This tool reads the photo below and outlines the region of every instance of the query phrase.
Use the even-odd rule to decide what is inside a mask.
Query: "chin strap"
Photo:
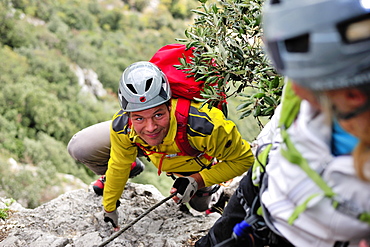
[[[370,101],[369,99],[366,103],[351,112],[347,113],[345,113],[339,112],[335,106],[333,106],[333,111],[338,120],[348,120],[359,115],[360,114],[370,109]]]

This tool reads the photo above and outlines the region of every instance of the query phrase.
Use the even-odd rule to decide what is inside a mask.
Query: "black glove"
[[[173,185],[173,187],[177,189],[177,194],[176,196],[180,199],[177,204],[189,202],[197,190],[198,189],[198,185],[194,178],[192,177],[180,177],[176,179]]]

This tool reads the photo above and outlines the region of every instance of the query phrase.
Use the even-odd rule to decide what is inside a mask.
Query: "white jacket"
[[[361,239],[370,238],[370,225],[338,211],[333,208],[331,199],[323,196],[318,196],[309,201],[307,208],[290,226],[287,222],[295,209],[315,193],[323,194],[321,190],[298,165],[291,163],[284,158],[280,151],[284,144],[274,144],[275,149],[269,153],[269,163],[266,170],[268,175],[268,187],[262,194],[261,198],[262,202],[271,215],[272,222],[279,232],[295,246],[303,247],[307,246],[324,247],[332,247],[336,241],[350,241],[350,246],[357,246]],[[320,173],[325,181],[340,198],[349,200],[363,211],[370,212],[370,184],[359,180],[356,175],[353,166],[351,156],[333,156],[330,149],[331,133],[331,127],[325,123],[324,116],[316,112],[306,101],[302,101],[299,115],[287,131],[295,147],[308,162],[311,168]],[[280,107],[272,120],[261,133],[254,145],[258,145],[273,141],[279,143],[282,139],[277,125]]]

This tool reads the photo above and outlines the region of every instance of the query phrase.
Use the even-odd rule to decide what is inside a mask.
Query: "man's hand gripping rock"
[[[111,223],[114,229],[114,231],[119,231],[120,229],[120,228],[118,224],[118,219],[119,215],[117,209],[120,205],[120,201],[118,200],[117,199],[116,208],[114,211],[108,212],[105,209],[104,212],[104,221],[108,223],[109,222]]]
[[[171,190],[170,193],[176,193],[177,191],[177,194],[173,199],[177,204],[189,202],[194,195],[195,193],[198,189],[198,184],[196,180],[192,177],[180,177],[175,180],[175,181]]]

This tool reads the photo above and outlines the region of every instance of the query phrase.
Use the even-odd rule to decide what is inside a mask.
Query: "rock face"
[[[75,64],[74,64],[70,66],[71,70],[75,73],[78,78],[78,82],[81,88],[81,92],[85,93],[99,97],[104,97],[107,93],[102,84],[98,79],[98,74],[91,69],[83,69],[77,65]]]
[[[94,192],[81,189],[65,193],[57,198],[34,209],[26,209],[15,203],[8,207],[15,212],[6,220],[0,220],[0,231],[3,236],[0,246],[45,247],[60,247],[65,246],[88,247],[97,246],[105,241],[114,233],[110,224],[104,222],[101,202],[103,197],[96,196]],[[216,213],[206,215],[195,212],[185,213],[181,212],[178,206],[170,199],[148,214],[112,241],[105,246],[109,247],[118,246],[163,247],[192,246],[195,240],[202,237],[220,215]],[[126,188],[120,199],[121,205],[118,209],[121,229],[134,220],[148,209],[165,198],[154,186],[131,183],[127,183]]]

